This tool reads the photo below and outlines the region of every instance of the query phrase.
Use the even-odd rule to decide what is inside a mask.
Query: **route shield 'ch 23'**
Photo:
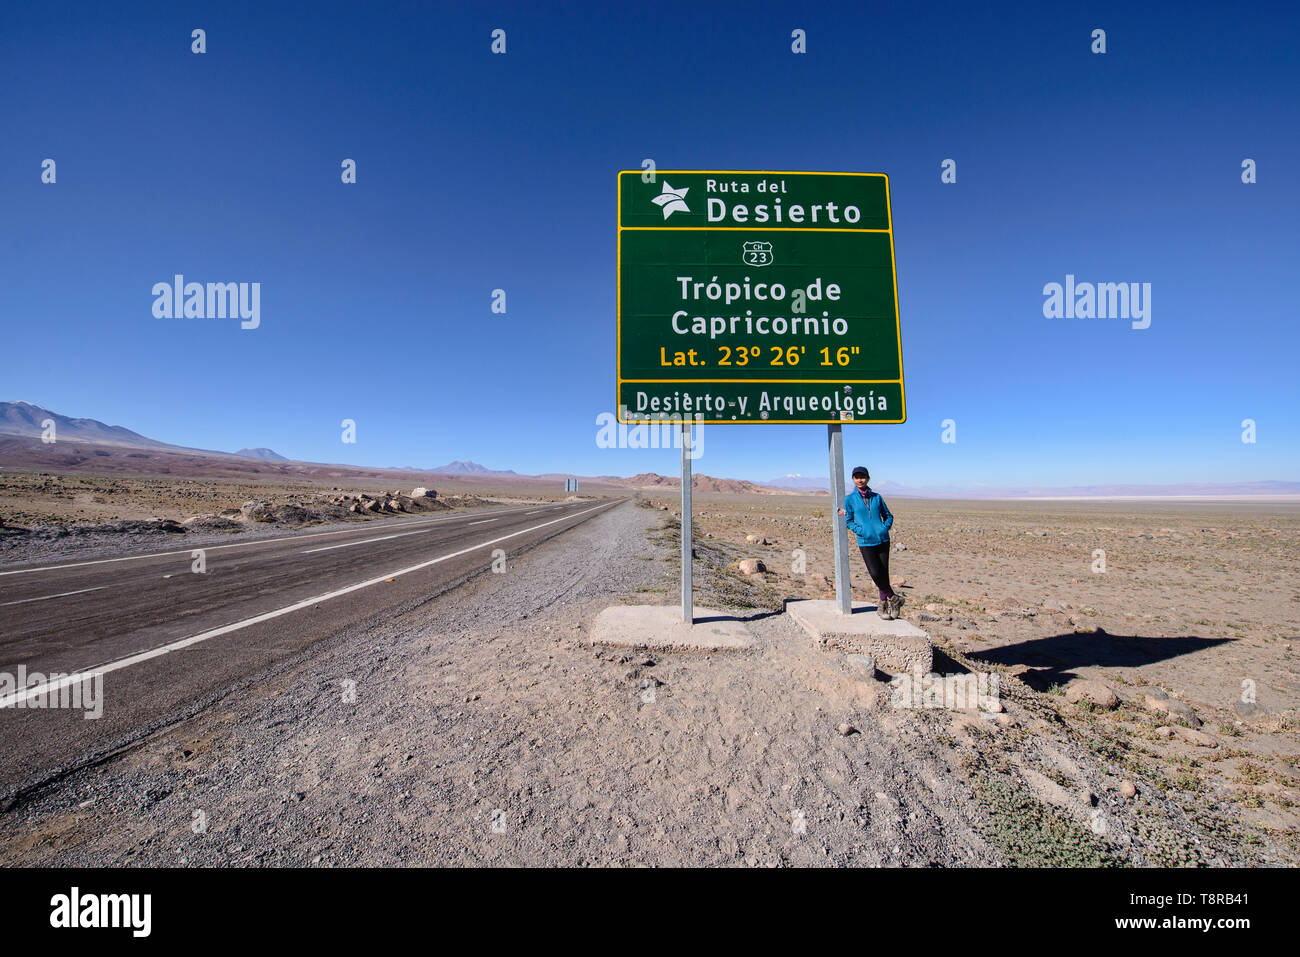
[[[627,423],[656,422],[668,418],[710,423],[900,423],[906,418],[888,179],[883,174],[731,171],[657,171],[648,183],[640,170],[618,173],[618,420]]]

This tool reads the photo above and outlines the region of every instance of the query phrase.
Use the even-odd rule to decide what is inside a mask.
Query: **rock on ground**
[[[1120,698],[1111,688],[1099,681],[1085,679],[1072,681],[1067,687],[1065,693],[1067,701],[1075,704],[1086,701],[1098,707],[1111,711],[1120,705]]]

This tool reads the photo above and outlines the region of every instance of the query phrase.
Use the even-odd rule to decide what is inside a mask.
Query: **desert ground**
[[[896,500],[891,571],[909,617],[934,638],[937,673],[998,673],[998,710],[898,707],[885,674],[863,675],[844,654],[817,647],[781,611],[786,599],[832,596],[829,497],[695,493],[696,602],[746,619],[757,645],[743,653],[628,652],[591,645],[592,620],[608,604],[675,604],[680,526],[675,489],[632,490],[625,505],[445,595],[408,605],[225,692],[107,761],[69,771],[0,812],[0,858],[11,864],[206,865],[468,864],[579,865],[1296,865],[1299,861],[1300,672],[1293,646],[1300,636],[1299,507],[1286,504],[1168,504]],[[80,541],[84,550],[143,548],[169,534],[159,525],[113,531],[124,520],[184,521],[254,502],[301,505],[384,485],[187,480],[3,472],[7,514],[42,517],[69,535],[9,542],[0,563],[27,560]],[[531,497],[507,481],[490,488],[465,480],[466,502]],[[854,599],[875,602],[859,557],[851,550]],[[339,702],[339,679],[356,682],[357,702]],[[742,575],[740,560],[759,558],[768,570]]]
[[[1300,656],[1300,503],[942,501],[902,498],[889,502],[894,518],[890,571],[896,589],[907,598],[903,615],[930,634],[936,645],[936,672],[998,672],[1052,714],[1052,721],[1106,762],[1191,807],[1208,800],[1230,804],[1232,817],[1248,827],[1244,840],[1285,843],[1300,852]],[[834,596],[828,497],[766,498],[695,495],[695,539],[722,546],[732,569],[741,557],[761,559],[767,570],[755,576],[778,598]],[[874,604],[876,594],[855,547],[849,547],[854,600]],[[652,500],[678,517],[679,499],[664,495]],[[806,571],[795,571],[798,549],[806,555]]]
[[[221,480],[139,476],[114,476],[34,472],[0,471],[0,528],[13,530],[40,525],[45,533],[61,526],[70,531],[85,530],[94,525],[124,522],[170,522],[190,525],[220,516],[221,512],[240,509],[245,501],[262,501],[275,505],[296,504],[301,506],[327,504],[342,494],[380,496],[386,491],[407,494],[418,484],[437,490],[442,498],[491,497],[509,498],[525,494],[531,499],[556,501],[565,497],[561,492],[488,481],[469,482],[452,476],[396,475],[357,478],[354,474],[310,481],[286,479]],[[318,516],[306,516],[298,524],[322,518]]]
[[[458,475],[397,468],[388,469],[279,460],[269,461],[180,449],[166,450],[75,441],[47,444],[22,436],[0,435],[0,556],[27,551],[36,540],[56,539],[62,547],[78,547],[91,540],[110,548],[126,534],[147,536],[152,531],[181,532],[190,530],[246,532],[260,524],[297,526],[334,520],[363,520],[377,513],[349,514],[350,506],[360,496],[397,498],[419,487],[432,488],[451,506],[470,504],[478,498],[554,501],[564,498],[562,476],[520,476],[508,473]],[[622,491],[618,481],[584,480],[584,492]],[[235,515],[247,502],[261,503],[281,513]]]

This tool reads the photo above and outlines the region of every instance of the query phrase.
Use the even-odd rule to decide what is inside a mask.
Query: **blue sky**
[[[615,173],[653,157],[659,168],[855,170],[890,174],[909,420],[905,425],[845,427],[847,458],[906,485],[1238,481],[1300,478],[1296,279],[1300,255],[1295,7],[1096,4],[476,4],[385,2],[369,4],[157,3],[5,6],[0,15],[0,310],[6,348],[0,400],[21,399],[199,448],[268,446],[296,459],[431,467],[459,457],[522,472],[675,473],[675,452],[598,449],[596,415],[612,408],[615,372]],[[708,426],[698,472],[760,480],[787,473],[826,475],[824,426]],[[261,328],[245,331],[233,320],[155,319],[151,286],[180,272],[193,281],[261,281]],[[1126,321],[1044,319],[1042,287],[1070,273],[1082,281],[1152,283],[1152,326],[1134,331]],[[507,55],[490,54],[491,30],[507,30]],[[357,160],[358,183],[340,183],[342,159]],[[491,314],[492,289],[507,290],[507,315]],[[207,30],[207,54],[189,52],[194,27]],[[40,183],[44,158],[57,160],[57,184]],[[943,159],[957,160],[957,183],[939,182]],[[357,444],[340,442],[342,419],[357,421]],[[1090,53],[1091,31],[1106,29],[1107,53]],[[792,29],[806,30],[808,53],[791,53]],[[1258,183],[1240,182],[1245,157],[1258,163]],[[957,443],[940,442],[942,420],[956,420]],[[1244,418],[1257,421],[1257,443],[1240,441]]]

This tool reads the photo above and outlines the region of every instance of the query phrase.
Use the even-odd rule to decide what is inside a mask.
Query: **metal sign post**
[[[827,425],[829,460],[831,483],[831,519],[834,553],[836,608],[839,614],[848,615],[852,614],[847,534],[845,519],[837,513],[845,501],[844,467],[842,437],[842,427],[838,424]]]
[[[681,533],[682,621],[693,625],[692,534],[692,479],[691,456],[693,446],[691,440],[691,423],[684,420],[681,424],[681,464],[682,468],[681,523]]]

